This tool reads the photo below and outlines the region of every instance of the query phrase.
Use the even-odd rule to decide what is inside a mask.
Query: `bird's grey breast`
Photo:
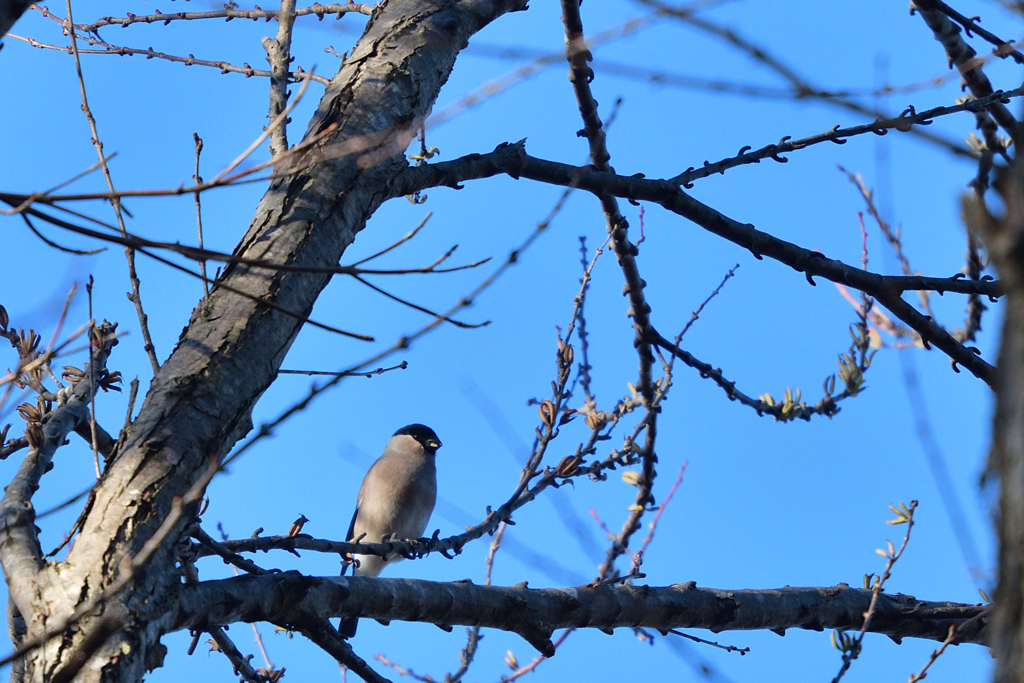
[[[356,525],[355,534],[372,529],[378,531],[377,536],[394,534],[400,539],[422,537],[436,500],[436,469],[433,457],[420,452],[415,454],[397,452],[389,448],[374,465],[364,481],[359,494],[359,515]],[[365,541],[378,542],[380,537],[369,538]]]

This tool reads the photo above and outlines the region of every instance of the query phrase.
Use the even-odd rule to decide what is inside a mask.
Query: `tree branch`
[[[443,583],[419,580],[354,577],[309,577],[293,571],[263,576],[246,576],[179,586],[179,601],[160,617],[162,630],[207,630],[211,624],[264,621],[299,624],[315,619],[352,616],[433,623],[443,626],[479,626],[516,632],[547,657],[553,653],[550,637],[554,629],[577,628],[647,627],[665,631],[677,628],[698,628],[715,630],[772,630],[781,633],[790,628],[859,630],[872,597],[872,591],[847,586],[730,591],[697,587],[691,582],[664,587],[630,585],[544,589],[485,586],[465,582]],[[942,602],[925,602],[906,595],[879,595],[868,630],[888,635],[895,640],[910,637],[944,641],[951,625],[965,624],[958,633],[959,642],[984,643],[986,618],[968,624],[985,606]]]
[[[276,38],[264,38],[263,45],[267,53],[267,59],[271,67],[269,120],[273,121],[285,110],[290,93],[288,92],[289,78],[289,67],[292,60],[291,51],[292,30],[295,18],[295,0],[281,0],[280,9],[277,17],[278,31]],[[288,150],[286,129],[290,119],[286,118],[271,132],[270,155],[276,156]]]
[[[165,25],[178,20],[196,20],[224,18],[226,22],[235,19],[247,19],[255,21],[262,19],[267,21],[277,18],[279,13],[275,10],[235,9],[225,9],[205,12],[191,12],[159,13],[152,15],[130,15],[124,18],[108,16],[90,24],[77,24],[76,29],[88,32],[94,32],[101,27],[111,25],[124,27],[139,23],[161,23]],[[295,9],[294,16],[316,15],[320,21],[327,15],[333,14],[340,19],[345,13],[356,12],[365,15],[372,15],[373,5],[349,3],[321,5],[315,2],[312,6]]]
[[[1003,172],[995,182],[1005,208],[1002,216],[997,218],[989,212],[981,195],[964,196],[963,206],[968,229],[982,237],[993,263],[1006,284],[1007,294],[1001,335],[993,430],[986,475],[994,475],[999,477],[999,513],[995,521],[999,537],[999,579],[995,594],[991,643],[997,661],[993,680],[997,683],[1012,683],[1024,677],[1024,521],[1024,442],[1024,346],[1024,254],[1020,247],[1024,238],[1024,178],[1018,163],[1014,169]]]
[[[521,177],[557,185],[579,188],[593,193],[654,202],[717,235],[751,251],[757,259],[768,256],[804,274],[813,286],[812,276],[818,276],[866,292],[921,335],[924,342],[933,344],[949,356],[954,363],[964,367],[991,386],[995,380],[995,368],[930,319],[900,298],[904,291],[918,289],[994,295],[1000,293],[997,283],[962,280],[962,274],[949,278],[892,277],[866,272],[756,229],[752,225],[738,222],[689,196],[670,181],[645,179],[642,175],[626,176],[534,158],[526,154],[524,142],[513,144],[504,143],[489,154],[474,154],[452,161],[407,168],[390,186],[394,197],[441,185],[458,188],[460,181],[505,173],[516,179]]]
[[[58,447],[63,445],[68,435],[82,425],[88,425],[90,417],[89,405],[96,388],[91,376],[98,382],[106,376],[106,362],[112,347],[118,343],[114,334],[117,325],[106,323],[90,332],[90,338],[99,347],[94,350],[92,372],[88,368],[83,378],[57,393],[58,406],[46,415],[42,424],[35,423],[35,427],[42,436],[42,442],[31,446],[0,503],[0,564],[7,580],[10,597],[21,615],[36,613],[32,606],[39,596],[40,589],[37,583],[46,583],[46,579],[38,574],[44,563],[34,524],[36,514],[32,504],[32,497],[38,489],[42,475],[52,467],[51,461]]]
[[[251,428],[252,407],[272,382],[303,322],[267,304],[307,315],[331,276],[323,273],[269,272],[240,265],[229,266],[197,308],[174,350],[156,374],[141,409],[88,508],[81,533],[62,567],[81,567],[108,574],[112,564],[154,536],[174,503],[203,475],[210,454],[223,454]],[[330,84],[307,131],[306,139],[318,139],[314,146],[295,156],[289,173],[274,178],[236,252],[242,256],[315,267],[333,266],[383,201],[388,180],[408,165],[403,153],[417,122],[425,117],[469,37],[504,12],[525,8],[525,0],[460,0],[440,3],[426,0],[392,0],[377,11],[350,57]],[[148,569],[111,600],[138,622],[109,639],[93,657],[104,661],[105,681],[137,681],[145,674],[145,655],[158,645],[163,597],[179,589],[172,543],[156,549]],[[62,586],[49,591],[55,605],[65,605],[70,595],[84,602],[101,590],[90,574],[65,572]],[[353,139],[375,141],[372,147],[345,145]],[[171,533],[182,533],[190,520],[181,520]],[[96,618],[88,615],[81,622],[86,629]]]
[[[990,96],[994,93],[991,83],[976,60],[977,52],[962,39],[960,27],[950,20],[934,0],[923,0],[919,3],[912,0],[911,11],[919,13],[936,39],[942,44],[947,56],[950,68],[956,66],[961,75],[962,83],[970,92],[973,97],[978,99]],[[1007,107],[1000,101],[989,106],[987,110],[1015,142],[1019,142],[1018,137],[1017,121]]]

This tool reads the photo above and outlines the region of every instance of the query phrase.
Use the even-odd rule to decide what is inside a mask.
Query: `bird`
[[[390,537],[401,540],[422,538],[436,502],[436,478],[435,453],[442,445],[434,430],[422,424],[414,423],[398,429],[385,445],[384,452],[370,468],[364,478],[358,493],[355,510],[346,537],[349,542],[360,539],[364,542],[375,543]],[[393,554],[385,558],[375,555],[354,554],[354,576],[378,577],[386,566],[403,559],[401,555]],[[358,618],[342,618],[338,631],[344,638],[355,636]]]

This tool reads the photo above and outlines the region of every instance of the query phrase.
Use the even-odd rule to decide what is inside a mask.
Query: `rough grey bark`
[[[995,387],[997,396],[988,472],[998,475],[1000,488],[997,528],[999,539],[999,581],[994,597],[995,607],[990,641],[997,663],[994,680],[998,683],[1015,683],[1024,680],[1024,181],[1018,168],[1016,172],[1004,172],[995,184],[1005,203],[1005,216],[997,221],[976,198],[964,201],[970,228],[980,233],[1005,288],[1004,317]]]
[[[405,579],[372,579],[364,577],[309,577],[294,571],[183,585],[175,610],[162,614],[162,630],[208,629],[213,625],[242,621],[269,621],[298,628],[314,619],[355,616],[434,623],[446,626],[480,626],[516,632],[546,656],[554,656],[551,631],[568,628],[611,628],[637,626],[656,629],[768,630],[784,633],[787,628],[859,630],[873,592],[842,584],[836,587],[730,591],[698,587],[692,582],[665,587],[637,586],[588,586],[535,590],[522,586],[507,587],[475,585],[469,582],[445,583]],[[985,606],[921,601],[906,595],[881,595],[868,630],[898,639],[910,637],[944,640],[951,624],[959,624],[958,642],[979,643],[985,639],[985,618],[976,618]]]
[[[24,615],[37,615],[39,593],[45,590],[50,577],[41,571],[44,561],[34,525],[36,513],[31,501],[42,477],[52,466],[52,460],[58,448],[71,433],[88,424],[90,415],[90,402],[106,373],[106,362],[113,346],[118,343],[114,336],[116,325],[105,324],[97,328],[96,340],[101,345],[93,351],[92,367],[87,366],[85,377],[57,393],[56,406],[39,426],[39,443],[30,447],[15,476],[5,488],[0,505],[0,558],[9,592],[8,618],[14,640],[24,635]]]
[[[238,266],[228,268],[208,297],[197,306],[176,347],[154,379],[140,411],[85,510],[82,530],[65,562],[27,567],[10,593],[21,611],[56,619],[89,600],[113,579],[124,556],[136,554],[170,512],[175,497],[183,495],[203,473],[210,454],[223,454],[251,428],[251,408],[273,380],[286,353],[330,276],[316,273],[273,272]],[[402,155],[416,125],[424,119],[469,37],[500,14],[525,7],[525,0],[393,0],[378,7],[360,41],[330,84],[308,129],[307,136],[319,135],[333,123],[338,126],[270,185],[236,254],[303,266],[333,266],[387,195],[390,178],[407,166]],[[85,619],[69,635],[31,653],[25,660],[25,680],[43,681],[61,668],[86,632],[107,614],[125,619],[125,627],[106,642],[79,673],[80,680],[139,681],[159,648],[161,614],[172,608],[178,582],[173,546],[188,520],[182,522],[132,585]],[[41,632],[45,619],[26,619],[29,638]],[[269,301],[300,316],[288,315],[260,303]],[[21,547],[35,543],[34,534],[20,542]]]

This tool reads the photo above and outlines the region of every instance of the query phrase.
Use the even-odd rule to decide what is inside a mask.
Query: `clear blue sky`
[[[953,372],[940,352],[881,350],[867,377],[868,390],[832,420],[778,424],[726,399],[719,388],[680,365],[659,427],[659,502],[685,462],[685,480],[663,516],[643,568],[650,586],[686,582],[727,589],[861,584],[863,574],[884,568],[874,550],[902,537],[902,527],[885,526],[891,503],[921,501],[913,537],[887,588],[931,600],[978,601],[979,582],[970,575],[916,433],[904,373],[916,372],[928,415],[986,573],[993,575],[992,492],[979,490],[993,395],[979,379]],[[314,536],[340,539],[347,527],[361,477],[394,429],[411,422],[427,422],[445,442],[438,459],[440,500],[429,528],[453,535],[505,500],[515,485],[538,418],[526,400],[550,393],[557,328],[568,325],[579,277],[579,235],[593,248],[604,238],[603,218],[594,197],[577,194],[532,248],[460,319],[493,322],[481,330],[440,329],[391,361],[408,360],[408,370],[347,381],[281,428],[214,482],[205,522],[239,538],[259,527],[281,534],[301,512]],[[738,249],[658,207],[646,206],[639,263],[658,328],[677,331],[735,263],[741,267],[687,336],[683,347],[723,370],[750,396],[799,387],[811,403],[847,345],[854,312],[828,281],[810,288],[801,274]],[[958,202],[974,166],[904,134],[819,146],[697,182],[692,195],[736,219],[853,265],[860,259],[862,199],[836,165],[863,174],[900,225],[914,269],[945,277],[961,269],[965,238]],[[624,100],[609,137],[611,162],[620,173],[663,177],[772,142],[865,122],[864,117],[808,100],[750,98],[653,83],[602,69],[601,62],[752,85],[784,87],[775,74],[719,41],[667,18],[597,48],[594,90],[605,117],[616,97]],[[205,140],[201,174],[211,179],[259,134],[267,113],[267,80],[140,57],[83,56],[86,85],[118,189],[157,189],[191,182],[194,131]],[[871,1],[857,4],[736,0],[709,9],[704,16],[758,42],[821,88],[870,90],[885,82],[901,86],[948,74],[945,55],[924,24],[900,3]],[[562,189],[497,177],[430,192],[424,206],[397,200],[379,210],[342,261],[347,264],[385,247],[434,212],[421,236],[381,261],[390,268],[426,265],[457,243],[456,263],[495,257],[492,263],[464,273],[374,281],[429,308],[447,308],[474,287],[545,218]],[[704,660],[722,681],[831,681],[841,662],[826,633],[723,633],[712,639],[752,649],[744,657],[690,644],[641,643],[623,628],[613,636],[578,632],[532,676],[550,680],[704,680],[691,663]],[[0,61],[5,100],[0,123],[7,133],[0,189],[30,192],[60,183],[96,162],[70,56],[6,38]],[[15,218],[0,219],[6,264],[0,294],[14,325],[50,331],[70,284],[95,277],[94,311],[128,332],[109,363],[127,378],[151,379],[119,247],[91,257],[69,256],[46,247]],[[519,512],[493,567],[496,583],[558,586],[593,579],[606,541],[589,510],[618,530],[635,490],[615,476],[561,488]],[[531,154],[573,164],[587,157],[564,61],[556,63],[427,132],[443,161],[525,138]],[[319,299],[313,318],[377,337],[376,346],[305,328],[285,360],[285,368],[335,370],[354,364],[430,320],[339,276]],[[435,111],[540,55],[564,49],[558,4],[548,1],[501,19],[474,38],[443,90]],[[105,28],[101,35],[114,44],[266,67],[260,37],[276,33],[276,25],[237,20]],[[587,308],[598,404],[608,410],[637,377],[620,271],[608,255],[599,260]],[[366,659],[377,653],[438,680],[457,667],[464,636],[423,624],[362,625],[354,647]],[[202,292],[200,283],[140,256],[143,295],[159,357],[166,359]],[[332,76],[342,52],[350,49],[366,18],[354,15],[298,21],[294,64]],[[922,667],[935,643],[870,636],[845,681],[899,680]],[[247,227],[265,186],[256,183],[203,196],[206,245],[229,252]],[[190,199],[130,199],[130,230],[149,238],[195,244],[195,208]],[[337,664],[300,638],[290,640],[262,627],[272,662],[289,669],[285,680],[336,680]],[[34,503],[42,511],[91,483],[93,462],[84,444],[74,441],[59,454]],[[487,544],[481,540],[453,561],[437,556],[392,566],[389,576],[482,581]],[[229,680],[231,666],[218,654],[186,657],[187,633],[165,638],[171,653],[151,680]],[[494,681],[509,670],[501,658],[510,650],[525,664],[536,652],[513,635],[488,631],[466,681]],[[929,681],[981,681],[991,670],[987,650],[971,645],[950,649],[929,673]],[[589,36],[651,12],[637,2],[584,2],[583,22]],[[253,417],[258,425],[302,396],[311,380],[285,375],[266,392]],[[889,111],[951,104],[961,94],[954,78],[939,86],[883,98]],[[261,555],[262,565],[330,575],[339,568],[335,557]],[[213,10],[212,2],[104,3],[104,14]],[[994,2],[956,3],[1007,39],[1021,30]],[[46,43],[66,45],[57,24],[30,10],[12,32]],[[99,420],[114,433],[125,418],[126,395],[108,394],[98,400]],[[54,547],[76,519],[77,508],[43,520],[44,549]],[[291,118],[290,141],[297,142],[323,90],[314,84]],[[871,269],[896,272],[876,226],[867,224]],[[962,296],[936,297],[936,315],[949,329],[963,324]],[[964,114],[937,121],[930,128],[958,141],[973,131],[974,117]],[[995,362],[999,309],[986,315],[978,347]],[[581,521],[591,541],[581,544],[556,515],[555,497]],[[1019,69],[997,62],[986,69],[998,88],[1019,84]],[[553,462],[573,450],[585,427],[564,428]],[[42,225],[46,236],[79,249],[96,246]],[[199,566],[202,579],[231,575],[230,569],[209,559]],[[229,631],[243,651],[256,652],[248,625]],[[83,289],[71,311],[72,328],[88,319]],[[523,48],[524,58],[498,59],[482,47]],[[82,192],[105,189],[96,173],[71,187]],[[546,555],[560,568],[546,572],[522,548]],[[94,5],[79,3],[75,21],[96,19]],[[623,202],[623,210],[638,233],[639,209]],[[113,221],[111,209],[96,202],[91,215]],[[16,458],[0,464],[0,480],[14,474]],[[891,159],[887,178],[878,162],[879,146]]]

